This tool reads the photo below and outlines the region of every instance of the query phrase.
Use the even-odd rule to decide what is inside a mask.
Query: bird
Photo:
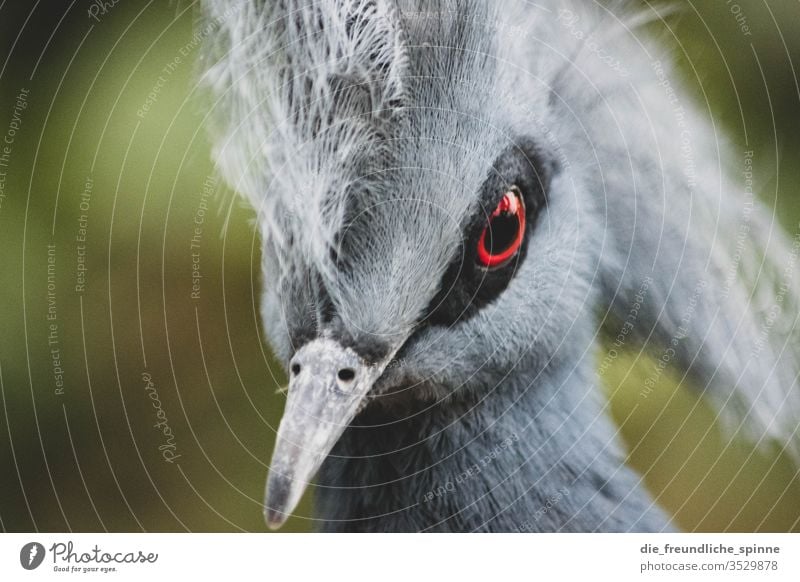
[[[618,2],[490,0],[203,0],[200,83],[208,94],[212,157],[223,179],[253,207],[262,250],[261,319],[268,341],[290,380],[264,492],[266,525],[276,530],[291,516],[308,485],[314,482],[313,524],[324,532],[660,532],[680,529],[630,466],[603,394],[600,369],[612,346],[648,352],[655,363],[650,377],[642,380],[641,399],[658,389],[658,374],[672,368],[716,410],[726,430],[764,446],[777,445],[796,461],[800,404],[797,375],[800,236],[791,238],[742,178],[754,154],[730,147],[706,111],[689,93],[665,43],[648,32],[648,25],[666,16],[657,8]]]

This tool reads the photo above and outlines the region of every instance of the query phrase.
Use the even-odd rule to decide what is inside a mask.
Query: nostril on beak
[[[301,370],[301,365],[298,363],[294,363],[291,367],[291,371],[294,376],[296,376],[300,374]]]
[[[350,368],[343,368],[338,371],[338,379],[344,382],[348,382],[352,381],[355,377],[355,371]]]

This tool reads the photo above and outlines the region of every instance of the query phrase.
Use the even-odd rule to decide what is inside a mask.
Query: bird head
[[[508,41],[515,12],[494,2],[447,3],[343,0],[310,3],[287,1],[244,4],[235,15],[211,14],[225,28],[207,78],[228,89],[216,156],[229,182],[249,198],[256,210],[263,240],[263,321],[275,353],[288,366],[288,396],[273,455],[265,500],[267,524],[277,528],[294,508],[306,486],[345,429],[364,408],[459,396],[459,391],[492,389],[524,362],[550,360],[587,301],[592,264],[582,259],[593,231],[559,150],[549,114],[552,95],[542,73],[519,65],[518,43]]]

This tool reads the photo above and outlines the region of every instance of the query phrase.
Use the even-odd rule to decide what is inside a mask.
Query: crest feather
[[[219,31],[206,50],[207,70],[203,81],[218,99],[216,121],[217,143],[214,154],[226,179],[256,207],[262,231],[268,243],[274,245],[282,270],[293,268],[291,262],[300,260],[324,274],[330,272],[330,251],[344,221],[348,192],[369,160],[382,159],[385,141],[404,104],[403,72],[407,61],[393,4],[379,0],[343,0],[320,2],[284,0],[238,3],[237,9],[224,11],[224,2],[204,3],[204,18],[218,21]],[[292,236],[313,231],[315,236]],[[299,254],[292,244],[304,245]]]

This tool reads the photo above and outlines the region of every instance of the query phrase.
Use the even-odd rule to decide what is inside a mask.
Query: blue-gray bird
[[[322,531],[660,531],[674,529],[671,518],[654,503],[640,476],[625,464],[616,429],[605,410],[598,371],[608,355],[599,339],[609,332],[619,349],[645,347],[656,359],[653,376],[643,381],[642,397],[658,387],[659,372],[678,368],[714,404],[732,433],[744,431],[758,443],[776,442],[796,456],[800,395],[797,385],[798,239],[789,241],[740,177],[749,155],[728,152],[711,124],[685,94],[662,49],[643,34],[642,25],[653,19],[623,2],[602,6],[587,2],[502,0],[204,0],[204,83],[213,98],[214,157],[225,179],[253,205],[263,243],[263,323],[276,356],[285,363],[290,381],[266,487],[265,516],[270,527],[279,527],[294,509],[310,480],[316,479],[315,520]]]

